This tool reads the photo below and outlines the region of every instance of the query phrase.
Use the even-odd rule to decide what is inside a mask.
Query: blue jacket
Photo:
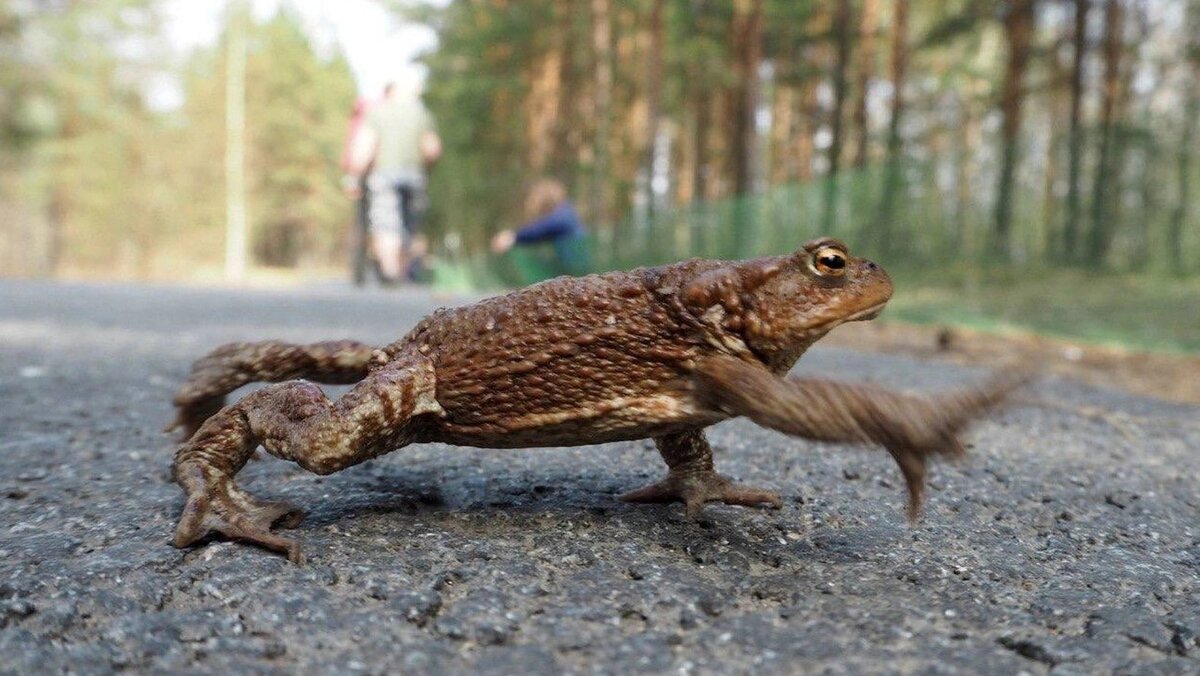
[[[582,236],[585,232],[584,226],[578,214],[570,201],[564,201],[550,213],[526,224],[515,232],[515,241],[520,244],[528,244],[572,236]]]
[[[565,201],[548,214],[522,226],[515,234],[516,244],[528,245],[549,241],[554,249],[559,274],[585,274],[588,270],[589,264],[584,224],[570,201]]]

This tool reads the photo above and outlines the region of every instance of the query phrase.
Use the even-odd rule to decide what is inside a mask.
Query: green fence
[[[1196,274],[1200,267],[1200,205],[1179,205],[1175,186],[1128,183],[1107,200],[1085,200],[1076,214],[1081,243],[1099,223],[1111,240],[1103,255],[1094,257],[1065,251],[1066,209],[1062,196],[1046,190],[1043,179],[1028,176],[1015,192],[1010,228],[1003,247],[996,247],[994,208],[989,188],[948,180],[936,167],[913,163],[900,167],[881,166],[842,173],[839,177],[774,187],[755,195],[679,206],[635,207],[629,217],[609,227],[593,225],[588,246],[591,272],[665,263],[693,257],[740,258],[791,251],[810,238],[829,235],[845,240],[853,253],[872,256],[890,270],[912,273],[968,275],[980,268],[1002,272],[1066,268],[1103,273]],[[553,268],[551,251],[520,247],[501,259],[484,253],[448,261],[454,270],[443,275],[447,283],[478,289],[521,285],[545,277]]]

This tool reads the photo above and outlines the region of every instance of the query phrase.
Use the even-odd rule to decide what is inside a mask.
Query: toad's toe
[[[305,512],[285,502],[258,500],[230,482],[219,483],[190,493],[176,530],[173,543],[176,547],[185,548],[216,534],[232,539],[244,541],[286,554],[293,563],[302,563],[303,559],[298,541],[270,532],[273,525],[285,528],[295,528],[302,520]]]
[[[710,471],[699,474],[670,474],[664,480],[622,495],[620,499],[626,502],[657,503],[670,502],[684,502],[688,516],[695,517],[708,502],[721,502],[732,505],[751,506],[765,505],[776,509],[782,507],[782,501],[777,493],[764,489],[739,485],[719,474]]]

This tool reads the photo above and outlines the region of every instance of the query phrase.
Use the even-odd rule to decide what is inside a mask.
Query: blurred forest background
[[[857,248],[906,264],[962,259],[1079,265],[1114,270],[1196,271],[1200,214],[1190,207],[1195,194],[1200,76],[1200,3],[1127,0],[921,2],[869,0],[798,1],[562,0],[538,2],[458,2],[435,16],[442,45],[431,57],[430,102],[444,125],[450,180],[438,183],[453,222],[467,233],[485,232],[494,216],[471,205],[511,205],[520,196],[511,180],[544,172],[567,178],[592,222],[615,225],[616,249],[641,257],[664,248],[666,259],[688,252],[739,255],[794,246],[799,235],[825,233],[843,236]],[[682,219],[662,214],[683,207]]]
[[[548,174],[564,180],[594,234],[593,259],[598,270],[700,255],[734,257],[790,250],[812,235],[831,234],[876,257],[913,291],[895,304],[901,317],[980,324],[1010,323],[1090,338],[1174,349],[1200,349],[1200,0],[457,0],[425,3],[390,1],[395,16],[433,26],[440,44],[423,58],[429,72],[425,99],[444,139],[445,155],[430,175],[431,211],[427,225],[446,283],[486,283],[492,266],[485,244],[496,229],[520,224],[523,194],[531,179]],[[225,261],[227,126],[230,54],[245,53],[244,142],[250,266],[308,271],[346,267],[352,208],[340,191],[337,161],[357,88],[344,57],[319,54],[290,10],[260,21],[231,1],[219,44],[166,60],[155,0],[0,0],[0,274],[155,279],[218,279]],[[183,83],[183,105],[167,109],[150,105],[145,82],[166,69]]]

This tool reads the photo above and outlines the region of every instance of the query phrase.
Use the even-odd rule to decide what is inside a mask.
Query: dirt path
[[[979,365],[1013,363],[1039,364],[1046,373],[1072,378],[1098,386],[1121,389],[1134,393],[1173,401],[1200,404],[1200,357],[1192,356],[1141,352],[1065,341],[1032,334],[996,335],[958,328],[935,327],[880,321],[842,326],[825,340],[825,344],[889,354],[902,354],[924,359],[967,365]]]

